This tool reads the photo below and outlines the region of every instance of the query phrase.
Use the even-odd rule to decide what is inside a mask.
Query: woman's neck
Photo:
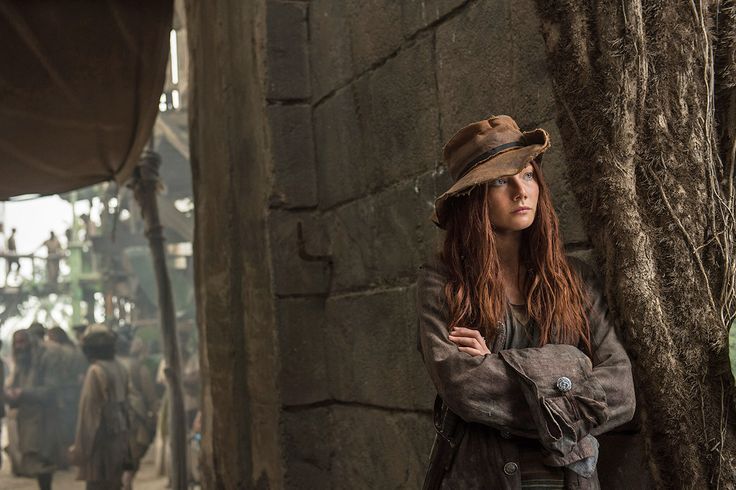
[[[496,249],[501,267],[502,271],[518,271],[519,267],[520,258],[521,236],[521,232],[496,232],[495,239]]]
[[[523,281],[521,279],[526,272],[520,263],[521,232],[498,232],[495,236],[496,248],[499,260],[502,275],[507,297],[511,303],[518,304],[524,303]]]

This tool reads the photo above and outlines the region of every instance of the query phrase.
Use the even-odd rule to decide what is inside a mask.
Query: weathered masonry
[[[421,482],[433,434],[430,413],[434,392],[416,351],[414,300],[416,268],[435,250],[438,233],[429,220],[434,197],[449,185],[441,163],[441,146],[460,126],[492,114],[511,114],[523,128],[546,127],[554,145],[543,161],[568,246],[584,252],[589,244],[564,176],[562,144],[555,123],[555,107],[537,15],[532,0],[368,0],[252,1],[188,2],[191,67],[192,160],[196,206],[196,267],[204,381],[206,477],[210,488],[418,488]]]

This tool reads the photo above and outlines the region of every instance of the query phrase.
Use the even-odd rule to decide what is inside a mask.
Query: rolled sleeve
[[[511,349],[476,357],[460,352],[455,344],[449,340],[448,324],[449,314],[444,295],[446,277],[437,266],[430,264],[420,268],[417,284],[418,344],[425,365],[439,395],[450,409],[465,421],[480,423],[519,435],[536,438],[561,461],[574,460],[570,455],[581,449],[576,445],[588,435],[599,435],[632,419],[635,403],[630,361],[607,317],[607,307],[593,274],[583,269],[580,273],[590,294],[588,316],[591,329],[592,360],[574,345],[550,344],[536,348]],[[564,377],[572,384],[568,389],[560,389],[557,382]],[[581,268],[576,261],[572,266]]]

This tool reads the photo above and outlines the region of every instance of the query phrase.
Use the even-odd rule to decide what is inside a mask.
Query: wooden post
[[[156,196],[160,185],[158,169],[161,163],[160,155],[149,149],[145,149],[129,185],[133,189],[135,198],[140,207],[145,224],[145,233],[151,250],[157,283],[164,356],[167,367],[165,373],[168,384],[170,400],[170,416],[171,478],[171,489],[176,490],[185,490],[188,484],[186,455],[187,439],[187,430],[181,381],[181,365],[174,305],[166,262],[162,229],[159,218]]]

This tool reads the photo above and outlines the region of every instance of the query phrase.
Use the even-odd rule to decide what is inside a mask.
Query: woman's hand
[[[472,356],[481,356],[487,354],[491,354],[484,339],[480,332],[476,330],[460,327],[455,327],[450,332],[449,339],[458,346],[459,350]]]

